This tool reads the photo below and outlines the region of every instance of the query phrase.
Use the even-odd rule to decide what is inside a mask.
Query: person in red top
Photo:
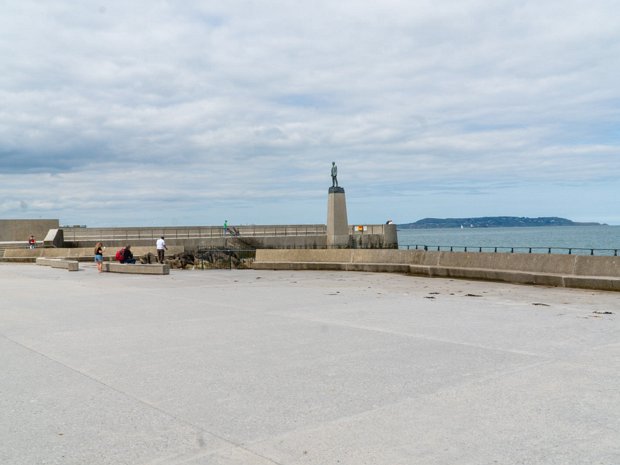
[[[128,245],[123,249],[123,255],[121,260],[120,263],[125,264],[134,264],[136,263],[136,259],[134,257],[132,252],[131,251],[131,247],[132,246]]]
[[[28,242],[29,244],[30,249],[34,249],[36,246],[36,241],[33,235],[30,235]]]

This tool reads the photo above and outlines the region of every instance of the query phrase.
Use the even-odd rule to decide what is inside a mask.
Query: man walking
[[[165,241],[164,236],[161,236],[161,238],[157,240],[156,245],[157,250],[158,262],[162,264],[164,263],[164,259],[165,251],[167,248]]]

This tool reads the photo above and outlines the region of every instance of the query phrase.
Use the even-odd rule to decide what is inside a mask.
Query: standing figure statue
[[[332,180],[332,187],[338,187],[337,174],[337,167],[335,163],[336,162],[332,162],[331,174]]]

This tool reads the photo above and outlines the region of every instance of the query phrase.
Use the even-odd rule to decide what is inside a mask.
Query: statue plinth
[[[349,230],[346,206],[346,201],[344,188],[334,186],[329,188],[328,195],[327,235],[327,246],[331,248],[345,248],[349,246]]]

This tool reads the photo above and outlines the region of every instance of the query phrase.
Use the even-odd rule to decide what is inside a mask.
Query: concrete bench
[[[79,271],[79,264],[77,261],[60,259],[54,259],[50,258],[38,257],[36,260],[36,265],[49,266],[53,268],[58,268],[65,269],[69,271]]]
[[[102,271],[107,272],[133,274],[143,274],[164,275],[168,275],[170,272],[170,267],[166,264],[123,264],[116,262],[104,262],[102,265]]]

